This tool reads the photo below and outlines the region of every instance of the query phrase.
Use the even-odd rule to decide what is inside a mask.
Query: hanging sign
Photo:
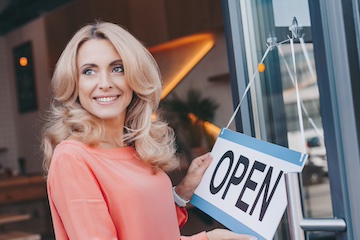
[[[216,141],[212,151],[213,161],[206,171],[200,184],[195,191],[191,203],[236,233],[247,234],[255,236],[259,239],[272,239],[283,215],[287,205],[287,199],[284,174],[292,172],[301,172],[307,157],[307,155],[273,144],[250,137],[224,128]]]

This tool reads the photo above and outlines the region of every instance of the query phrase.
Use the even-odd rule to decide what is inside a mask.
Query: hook
[[[295,16],[294,18],[293,16],[292,23],[289,27],[289,31],[291,31],[292,35],[292,37],[293,39],[298,38],[301,27],[299,27],[298,22]]]
[[[271,35],[273,34],[270,33],[268,38],[267,39],[267,43],[269,43],[265,45],[269,48],[271,49],[269,50],[273,50],[274,46],[275,48],[277,44],[277,38]]]

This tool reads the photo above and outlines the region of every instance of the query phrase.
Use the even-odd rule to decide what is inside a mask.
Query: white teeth
[[[102,97],[96,98],[97,101],[104,102],[108,102],[113,101],[118,98],[117,97],[117,96],[113,97]]]

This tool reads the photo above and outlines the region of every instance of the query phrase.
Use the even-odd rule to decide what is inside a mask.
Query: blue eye
[[[88,75],[90,75],[95,73],[94,70],[90,69],[85,69],[83,72],[83,74]]]
[[[121,65],[114,67],[113,72],[117,73],[121,73],[124,72],[124,67]]]

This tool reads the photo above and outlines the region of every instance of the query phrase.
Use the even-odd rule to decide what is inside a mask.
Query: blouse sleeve
[[[96,179],[87,165],[81,160],[69,153],[63,152],[56,156],[52,163],[48,178],[48,183],[49,199],[53,207],[52,211],[56,211],[60,219],[53,219],[62,223],[54,222],[55,232],[57,235],[57,231],[55,224],[62,225],[63,229],[58,231],[59,235],[66,235],[70,239],[117,239],[116,229],[109,214],[107,204]]]
[[[179,228],[182,228],[184,226],[188,219],[188,213],[186,209],[187,208],[181,207],[180,207],[175,204],[176,208],[176,210],[178,221]]]

